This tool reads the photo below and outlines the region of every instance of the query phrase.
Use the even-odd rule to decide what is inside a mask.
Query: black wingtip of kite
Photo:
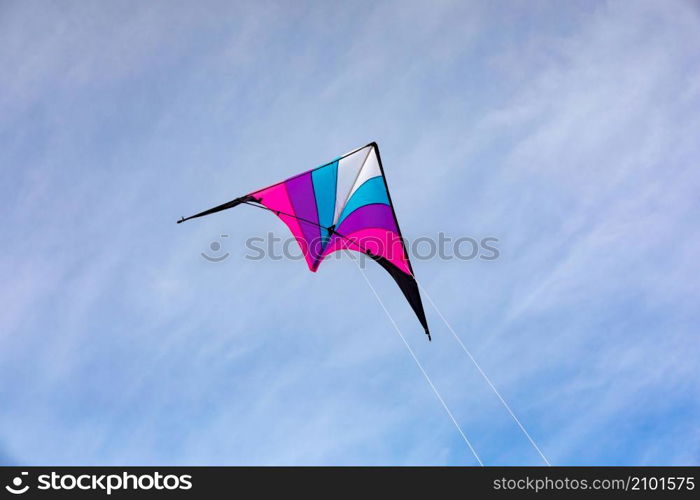
[[[185,221],[186,219],[183,217],[180,218],[182,219],[177,220],[177,224],[179,224]]]
[[[428,328],[425,328],[425,334],[427,335],[428,339],[431,342],[432,341],[430,332]]]

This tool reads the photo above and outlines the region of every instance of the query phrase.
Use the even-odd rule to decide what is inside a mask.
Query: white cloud
[[[416,262],[418,275],[554,463],[693,463],[698,439],[680,440],[697,422],[697,343],[691,340],[697,320],[697,144],[698,70],[691,47],[698,45],[698,15],[688,4],[615,3],[560,9],[515,6],[506,12],[480,4],[382,4],[337,10],[310,4],[291,13],[275,3],[258,10],[229,5],[214,16],[193,7],[173,10],[167,4],[51,7],[26,3],[4,6],[0,24],[0,65],[15,69],[2,81],[0,153],[7,238],[0,263],[5,279],[0,285],[1,379],[21,382],[0,384],[2,441],[13,459],[34,463],[471,463],[471,457],[349,261],[327,262],[318,274],[306,273],[302,262],[250,262],[240,249],[247,236],[284,229],[271,215],[244,209],[176,227],[174,219],[305,169],[370,140],[379,140],[403,228],[410,237],[423,232],[499,236],[502,258],[495,262]],[[395,285],[376,268],[368,273],[487,463],[537,463],[538,457],[431,312],[435,341],[427,345]],[[198,254],[223,233],[233,256],[222,265],[207,264]]]

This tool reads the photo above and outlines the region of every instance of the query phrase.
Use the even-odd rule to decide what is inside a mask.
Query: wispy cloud
[[[108,6],[6,2],[0,7],[0,190],[5,238],[0,256],[0,347],[0,444],[19,463],[472,464],[470,456],[349,259],[327,262],[318,274],[307,273],[300,261],[246,261],[242,244],[247,236],[285,229],[275,218],[246,208],[179,227],[174,219],[311,167],[370,140],[379,141],[398,213],[408,237],[445,232],[498,238],[502,257],[496,261],[417,262],[417,275],[554,463],[697,463],[700,452],[697,362],[698,235],[697,112],[700,96],[698,9],[686,2],[527,4],[385,2],[347,5],[213,2],[201,8],[189,4],[117,2]],[[487,464],[539,463],[536,454],[432,312],[434,343],[426,344],[393,282],[378,269],[368,268],[370,276]],[[221,264],[208,263],[198,254],[223,233],[232,256]]]

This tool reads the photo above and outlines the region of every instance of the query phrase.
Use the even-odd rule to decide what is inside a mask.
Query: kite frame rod
[[[340,233],[335,230],[334,226],[326,227],[322,225],[305,218],[301,217],[279,210],[275,210],[260,204],[249,202],[251,201],[243,201],[244,204],[265,210],[273,213],[279,216],[282,215],[290,217],[306,223],[311,224],[319,228],[327,230],[330,234],[335,234],[358,246],[363,252],[371,256],[371,251],[364,248],[361,244],[347,236]]]
[[[372,255],[370,251],[363,248],[358,242],[354,241],[349,237],[335,231],[334,226],[326,227],[311,220],[279,210],[272,209],[260,204],[257,199],[250,195],[246,195],[204,211],[188,217],[183,217],[177,221],[178,224],[191,219],[208,215],[244,204],[265,210],[273,213],[279,216],[282,215],[307,223],[328,231],[332,234],[335,234],[355,244],[366,253]]]
[[[246,202],[247,200],[252,199],[250,195],[246,195],[234,199],[230,201],[214,207],[191,216],[187,217],[183,217],[176,222],[179,224],[188,220],[208,215],[231,208],[233,208],[241,204]]]
[[[208,215],[244,204],[271,212],[278,216],[283,215],[315,226],[319,228],[327,230],[331,234],[335,234],[351,243],[355,244],[362,252],[370,256],[373,256],[372,252],[357,241],[351,237],[346,236],[336,231],[334,226],[326,227],[311,220],[279,210],[272,209],[263,205],[259,204],[256,198],[251,195],[245,195],[220,205],[188,217],[183,217],[177,221],[178,224],[191,219]]]

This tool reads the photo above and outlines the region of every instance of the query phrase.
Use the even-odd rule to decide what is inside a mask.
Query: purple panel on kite
[[[345,218],[337,229],[338,233],[344,235],[348,235],[362,229],[373,228],[383,228],[398,234],[399,232],[390,206],[383,204],[370,204],[361,207],[352,212],[347,218]]]
[[[318,258],[322,251],[322,243],[316,202],[311,173],[309,172],[286,181],[286,185],[287,191],[296,215],[300,219],[299,221],[304,237],[307,242],[309,251],[309,256],[313,262]]]

